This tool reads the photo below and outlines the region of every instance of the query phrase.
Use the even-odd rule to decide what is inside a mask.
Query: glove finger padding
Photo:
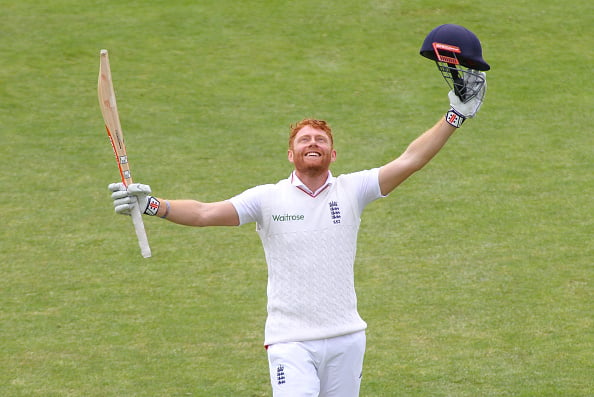
[[[134,207],[137,205],[141,212],[150,215],[154,215],[157,213],[159,206],[159,201],[149,195],[152,191],[149,185],[141,184],[138,183],[130,184],[127,188],[123,183],[119,182],[110,184],[108,187],[112,192],[111,199],[112,197],[114,208],[116,213],[125,215],[129,215]],[[149,203],[151,204],[149,209]]]
[[[120,191],[126,191],[126,189],[125,185],[121,182],[116,182],[118,183],[112,183],[108,185],[108,189],[113,192]]]
[[[114,200],[121,199],[127,197],[131,196],[130,195],[127,191],[128,190],[120,190],[118,191],[114,191],[111,195],[112,199]]]
[[[130,194],[135,196],[148,195],[152,193],[150,185],[141,184],[137,183],[134,183],[129,185],[127,190]]]
[[[108,189],[112,192],[111,197],[113,201],[113,205],[116,213],[124,215],[130,215],[131,209],[133,205],[132,200],[127,190],[125,185],[121,182],[113,183],[108,185]]]
[[[129,196],[125,196],[125,197],[118,198],[114,198],[113,205],[114,203],[114,207],[125,205],[131,205],[135,204],[136,201],[134,197]]]
[[[158,209],[158,204],[155,210],[152,206],[149,211],[149,204],[153,198],[150,195],[151,191],[151,187],[148,185],[137,183],[132,184],[128,185],[127,191],[130,196],[136,199],[138,205],[141,213],[144,213],[150,215],[154,215]]]
[[[130,215],[132,208],[136,205],[137,201],[136,197],[132,196],[125,190],[118,190],[113,192],[111,196],[113,203],[114,209],[116,213],[126,215]]]
[[[147,202],[145,191],[151,192],[149,185],[133,184],[127,187],[121,182],[109,184],[108,189],[112,192],[111,196],[115,212],[124,215],[129,215],[134,207],[135,206],[141,204],[139,207],[143,212],[146,207],[146,200]],[[143,207],[141,200],[144,194],[145,203]],[[133,187],[131,192],[129,187]]]
[[[130,215],[132,210],[134,207],[135,203],[124,203],[120,201],[114,201],[114,209],[116,213],[123,215]],[[131,200],[131,198],[127,198],[125,199],[121,199],[124,200]]]
[[[483,102],[487,87],[486,74],[482,72],[475,71],[474,73],[466,73],[464,77],[464,83],[467,87],[468,91],[476,92],[477,93],[465,102],[463,102],[455,93],[452,89],[448,94],[451,108],[458,114],[466,118],[473,118],[479,110]]]

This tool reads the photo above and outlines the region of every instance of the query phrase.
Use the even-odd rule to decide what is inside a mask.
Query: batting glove
[[[473,118],[479,110],[483,102],[487,88],[486,73],[482,72],[474,71],[474,73],[466,73],[464,76],[464,83],[469,89],[478,93],[464,103],[455,93],[452,89],[448,94],[451,108],[446,114],[446,121],[458,129],[467,118]]]
[[[139,184],[138,183],[130,184],[127,189],[122,182],[119,183],[111,183],[108,187],[112,192],[113,205],[116,213],[125,215],[129,215],[134,205],[138,205],[139,209],[145,214],[152,216],[156,215],[161,202],[151,195],[150,197],[151,189],[149,185]]]

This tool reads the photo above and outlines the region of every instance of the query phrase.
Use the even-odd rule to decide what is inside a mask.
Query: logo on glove
[[[155,197],[149,196],[147,206],[144,212],[146,214],[152,216],[156,215],[160,206],[160,202]]]
[[[457,128],[459,128],[462,124],[464,122],[465,118],[457,113],[453,110],[451,110],[446,113],[446,117],[445,118],[448,123],[453,126]]]

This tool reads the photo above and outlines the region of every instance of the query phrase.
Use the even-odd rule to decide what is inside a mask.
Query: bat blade
[[[100,63],[98,81],[98,98],[107,133],[116,159],[122,182],[126,187],[130,184],[133,183],[123,134],[120,122],[109,62],[108,51],[104,49],[100,51]],[[146,258],[151,257],[151,252],[139,207],[134,204],[131,214],[132,219],[142,256]]]

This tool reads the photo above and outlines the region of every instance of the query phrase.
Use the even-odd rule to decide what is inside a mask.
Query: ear
[[[331,155],[331,162],[335,162],[337,157],[337,153],[336,150],[332,150]]]
[[[292,163],[294,163],[294,154],[292,149],[289,149],[288,152],[287,157],[288,155],[288,161]]]

